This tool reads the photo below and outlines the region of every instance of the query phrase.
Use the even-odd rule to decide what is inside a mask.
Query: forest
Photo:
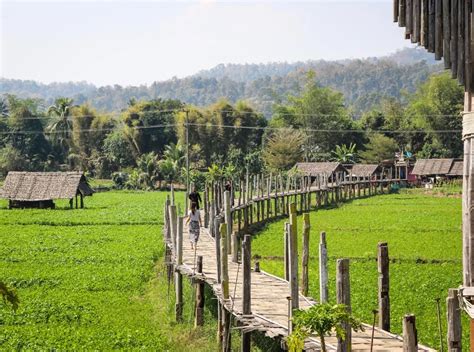
[[[430,74],[441,71],[443,67],[435,64],[431,56],[419,49],[404,49],[386,57],[335,61],[311,61],[292,63],[246,64],[222,64],[208,70],[201,71],[194,75],[180,79],[176,78],[147,85],[125,87],[118,85],[98,87],[85,82],[71,83],[57,83],[43,84],[38,82],[0,78],[0,94],[13,94],[21,98],[38,98],[44,100],[46,105],[52,105],[58,96],[72,98],[76,104],[88,104],[99,111],[118,112],[125,108],[130,100],[177,99],[185,103],[203,107],[211,105],[221,98],[226,98],[232,105],[243,99],[266,117],[270,119],[275,104],[287,103],[288,95],[299,95],[305,88],[308,71],[316,71],[314,81],[323,86],[332,88],[344,94],[346,107],[354,114],[359,115],[369,110],[387,97],[403,99],[403,92],[413,93],[418,85],[426,81]]]
[[[222,99],[204,107],[193,106],[176,99],[130,100],[126,108],[117,113],[102,113],[87,104],[79,104],[71,98],[58,97],[49,107],[40,99],[22,98],[7,93],[1,101],[0,136],[0,172],[4,177],[9,170],[82,170],[97,178],[113,178],[119,187],[152,189],[161,186],[161,181],[181,181],[184,174],[186,129],[189,129],[189,146],[192,182],[203,181],[205,171],[212,177],[235,175],[237,171],[260,172],[264,170],[287,171],[298,161],[377,162],[394,158],[396,153],[406,153],[418,158],[462,156],[462,145],[460,136],[463,89],[447,74],[434,74],[412,94],[404,94],[402,98],[386,98],[358,118],[354,116],[342,93],[318,83],[314,71],[308,71],[301,94],[287,96],[285,102],[274,104],[270,120],[246,101],[232,102]]]

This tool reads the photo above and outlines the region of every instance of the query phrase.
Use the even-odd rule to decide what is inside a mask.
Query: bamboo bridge
[[[303,239],[302,274],[298,272],[298,256],[296,236],[296,214],[352,199],[390,192],[392,185],[400,184],[404,180],[364,177],[353,180],[323,175],[286,178],[257,175],[242,181],[229,191],[222,183],[215,183],[204,191],[203,225],[197,249],[193,250],[187,239],[187,230],[183,225],[183,217],[177,215],[173,191],[165,206],[165,219],[164,236],[167,246],[167,257],[170,273],[174,272],[176,299],[176,318],[179,322],[182,318],[183,297],[182,280],[183,275],[192,279],[196,286],[196,301],[189,303],[195,305],[195,325],[203,325],[204,285],[210,286],[218,300],[218,338],[221,351],[230,351],[232,322],[242,333],[241,351],[250,351],[251,335],[254,330],[279,341],[282,351],[287,349],[286,338],[292,330],[291,318],[293,309],[306,309],[319,302],[308,296],[308,241]],[[326,349],[333,351],[434,351],[417,343],[415,317],[409,314],[403,318],[404,337],[382,330],[389,329],[388,276],[388,253],[386,257],[378,260],[386,263],[386,267],[379,263],[379,291],[380,327],[364,324],[364,331],[352,331],[346,328],[347,338],[339,341],[334,335],[325,337]],[[285,229],[285,278],[280,278],[260,270],[258,261],[251,268],[251,233],[255,225],[288,215],[290,220]],[[340,259],[337,263],[337,302],[345,304],[350,309],[349,259]],[[325,250],[325,233],[320,246],[320,261],[321,301],[327,300],[327,254]],[[305,340],[305,351],[321,351],[321,345],[319,337],[311,337]],[[304,229],[304,238],[309,236],[309,226]],[[303,283],[300,288],[300,275]]]

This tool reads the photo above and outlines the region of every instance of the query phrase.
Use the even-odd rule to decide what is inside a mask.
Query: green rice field
[[[427,194],[422,190],[408,190],[398,194],[384,195],[352,201],[334,209],[323,209],[311,213],[310,254],[309,270],[310,280],[310,295],[319,300],[319,276],[318,257],[319,233],[325,230],[327,234],[330,278],[329,293],[331,301],[335,303],[335,263],[338,258],[350,258],[351,292],[353,313],[367,323],[373,320],[372,310],[377,308],[377,282],[378,278],[376,258],[378,242],[388,242],[390,259],[391,319],[392,332],[401,333],[403,314],[412,313],[416,315],[419,341],[439,350],[440,342],[438,330],[436,299],[441,298],[443,333],[446,334],[445,313],[445,300],[448,288],[458,287],[462,281],[462,261],[461,198],[448,197],[443,194]],[[281,276],[283,275],[283,232],[285,219],[268,225],[252,244],[253,255],[258,256],[263,270]],[[302,216],[298,217],[299,249],[301,255],[301,244]],[[464,337],[468,336],[467,319],[464,323]],[[463,347],[467,349],[469,339],[465,337]]]
[[[58,202],[56,210],[8,210],[6,201],[0,201],[0,280],[16,288],[20,299],[19,309],[14,313],[9,306],[0,303],[0,350],[85,350],[122,350],[177,351],[208,351],[216,349],[215,334],[216,325],[212,309],[206,309],[206,326],[198,330],[191,329],[192,291],[185,279],[185,323],[174,324],[174,291],[168,288],[163,262],[164,248],[161,235],[164,192],[120,192],[99,193],[85,200],[86,209],[68,209],[68,202]],[[333,209],[323,209],[311,213],[310,274],[310,295],[318,299],[318,244],[320,231],[327,231],[330,275],[330,298],[335,301],[335,260],[344,257],[351,258],[351,283],[353,312],[367,323],[372,321],[372,309],[377,307],[377,266],[375,260],[378,241],[389,242],[391,284],[392,332],[401,333],[401,317],[408,312],[416,314],[420,342],[439,349],[435,298],[441,298],[443,329],[445,334],[445,299],[448,288],[458,286],[461,282],[461,198],[452,196],[427,194],[423,191],[404,191],[399,193],[352,201]],[[283,276],[283,226],[285,219],[268,224],[255,238],[252,250],[263,270]],[[469,342],[464,338],[466,351]],[[213,305],[210,296],[207,304]],[[233,345],[238,350],[237,340]]]
[[[11,308],[0,303],[0,350],[50,351],[81,350],[86,351],[101,350],[187,351],[191,342],[196,351],[208,351],[215,346],[215,323],[210,313],[205,327],[196,331],[189,328],[187,324],[174,324],[174,296],[172,287],[169,293],[163,262],[164,247],[161,234],[162,224],[162,215],[165,193],[123,192],[97,193],[84,201],[87,209],[69,210],[67,202],[57,202],[57,210],[9,210],[5,201],[0,202],[0,279],[17,289],[20,300],[19,308],[15,314]],[[185,309],[186,322],[190,321],[191,308],[189,304]],[[186,279],[185,294],[191,297],[190,285]]]

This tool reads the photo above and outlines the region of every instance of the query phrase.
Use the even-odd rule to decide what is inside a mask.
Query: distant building
[[[357,180],[369,177],[372,178],[380,178],[382,174],[383,169],[381,165],[377,164],[353,164],[349,170],[348,171],[349,175],[353,180]]]
[[[9,208],[55,208],[54,200],[59,199],[69,199],[71,208],[73,207],[73,202],[75,197],[77,209],[79,205],[78,200],[82,209],[84,205],[83,198],[92,195],[94,192],[87,182],[86,178],[82,172],[9,172],[6,178],[3,186],[0,190],[0,198],[9,199]]]
[[[419,180],[420,179],[431,177],[435,177],[456,178],[463,176],[463,161],[454,159],[420,159],[416,161],[412,174],[416,176]]]
[[[295,165],[296,169],[302,174],[306,176],[311,176],[312,179],[319,175],[324,175],[328,177],[328,181],[332,182],[336,180],[343,180],[348,171],[341,163],[337,162],[302,162]]]

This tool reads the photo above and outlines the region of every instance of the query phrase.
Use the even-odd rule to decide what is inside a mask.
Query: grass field
[[[109,192],[96,194],[86,200],[86,210],[69,210],[67,202],[59,202],[57,210],[8,210],[6,202],[0,202],[0,278],[17,289],[21,302],[17,312],[13,313],[10,308],[0,303],[0,350],[113,350],[186,351],[192,343],[193,350],[206,351],[215,349],[215,322],[209,315],[205,328],[194,331],[185,324],[173,324],[174,313],[173,289],[168,297],[167,283],[162,262],[164,248],[161,235],[164,193],[145,193]],[[185,306],[185,320],[189,321],[191,305]],[[190,284],[185,280],[185,295],[191,296]]]
[[[406,313],[416,313],[419,341],[439,350],[439,339],[435,298],[441,298],[443,329],[446,333],[445,316],[445,299],[448,288],[460,286],[462,278],[461,198],[427,195],[424,191],[414,190],[401,193],[381,196],[353,201],[335,209],[321,210],[311,213],[310,256],[310,295],[319,299],[318,256],[319,233],[325,230],[327,234],[328,244],[331,301],[335,302],[335,263],[337,258],[352,258],[350,264],[352,303],[354,313],[366,322],[372,322],[372,309],[377,309],[377,282],[378,278],[376,261],[377,243],[381,241],[387,241],[389,245],[391,285],[391,323],[393,332],[401,333],[401,318]],[[260,262],[263,270],[279,275],[283,275],[283,230],[286,219],[268,225],[252,244],[253,255],[261,256]],[[298,230],[300,251],[302,241],[301,236],[302,220],[299,216]],[[469,341],[465,338],[463,342],[466,349]],[[467,337],[467,322],[465,322],[465,337]]]
[[[17,288],[21,301],[19,310],[14,313],[0,302],[0,350],[153,350],[188,351],[191,345],[194,352],[215,350],[215,320],[210,309],[206,310],[206,327],[194,331],[189,327],[191,304],[185,305],[185,324],[174,324],[174,296],[172,287],[169,296],[162,261],[164,248],[161,236],[162,212],[165,192],[106,192],[86,199],[86,209],[68,210],[68,202],[59,202],[56,210],[8,210],[6,202],[0,200],[0,279]],[[317,252],[319,231],[327,231],[330,260],[330,297],[335,295],[335,259],[343,257],[351,258],[352,303],[355,314],[367,322],[371,322],[371,310],[376,308],[377,292],[376,248],[379,241],[388,241],[391,260],[392,331],[401,333],[401,317],[408,312],[416,313],[420,342],[439,348],[435,299],[441,297],[444,324],[444,299],[448,288],[458,286],[461,281],[461,199],[417,191],[381,196],[353,201],[335,209],[319,210],[311,214],[310,296],[319,298]],[[283,274],[282,247],[283,220],[268,225],[253,242],[253,254],[261,257],[262,269],[279,275]],[[185,283],[185,302],[190,302],[192,293],[187,279]]]

